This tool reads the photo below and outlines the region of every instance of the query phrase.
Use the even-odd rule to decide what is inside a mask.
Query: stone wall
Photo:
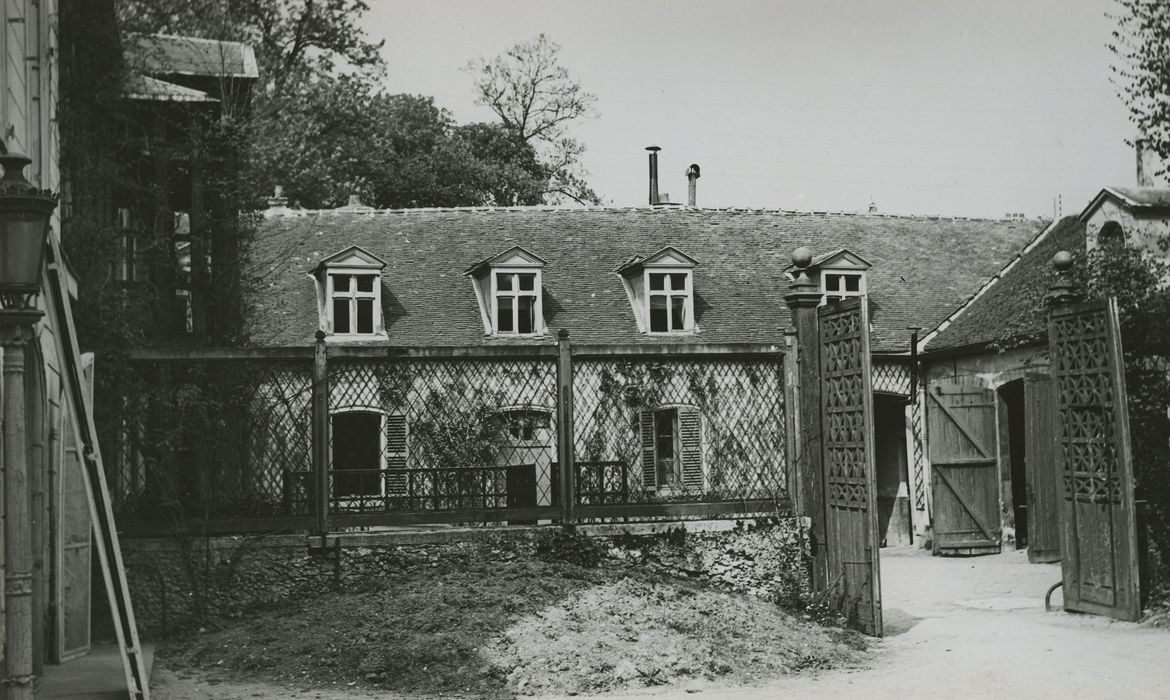
[[[535,556],[538,543],[560,528],[546,527],[402,530],[318,536],[294,535],[259,537],[124,539],[121,546],[140,632],[149,639],[199,623],[201,610],[209,618],[229,618],[284,605],[332,591],[354,592],[377,587],[381,581],[428,570],[447,571],[472,558],[508,559]],[[770,518],[750,520],[579,526],[578,531],[596,541],[609,564],[641,567],[671,576],[707,581],[724,589],[752,594],[774,602],[793,602],[806,592],[807,519],[800,518]],[[108,616],[96,615],[99,631]],[[95,598],[102,600],[105,592],[95,590]]]

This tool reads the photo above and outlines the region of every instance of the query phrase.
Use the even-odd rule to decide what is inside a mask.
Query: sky
[[[490,58],[543,32],[561,46],[561,63],[597,100],[597,116],[572,125],[570,133],[588,147],[583,159],[590,183],[608,205],[635,206],[647,204],[647,145],[660,145],[660,190],[685,202],[687,165],[700,164],[699,207],[756,207],[813,211],[865,211],[872,200],[882,213],[986,217],[1076,214],[1103,186],[1135,184],[1131,124],[1110,77],[1111,0],[853,0],[721,0],[575,0],[368,0],[371,7],[361,24],[371,38],[384,40],[388,91],[430,95],[460,123],[495,120],[489,109],[475,104],[472,77],[462,70],[473,57]]]

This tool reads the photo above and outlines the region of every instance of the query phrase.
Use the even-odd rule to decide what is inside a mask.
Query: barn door
[[[1053,406],[1052,383],[1048,375],[1031,375],[1024,379],[1025,455],[1028,531],[1027,552],[1031,562],[1055,562],[1060,560],[1060,494],[1054,442],[1056,438],[1056,413]]]
[[[1136,620],[1140,615],[1140,600],[1132,459],[1130,449],[1126,390],[1124,383],[1116,301],[1112,299],[1055,306],[1049,320],[1049,338],[1057,422],[1057,461],[1062,479],[1063,550],[1062,555],[1064,609],[1105,615],[1124,620]]]
[[[855,298],[818,308],[821,377],[822,381],[822,427],[824,458],[826,556],[828,564],[830,600],[854,628],[869,635],[880,636],[882,632],[871,378],[868,312],[863,298]]]
[[[928,440],[932,477],[932,517],[933,553],[945,555],[997,553],[1000,549],[1001,533],[999,485],[996,452],[996,406],[993,392],[978,386],[941,381],[930,383],[927,393]]]

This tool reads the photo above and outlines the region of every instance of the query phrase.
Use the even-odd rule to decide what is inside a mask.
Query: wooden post
[[[3,414],[2,449],[4,472],[3,480],[5,508],[3,553],[6,565],[4,580],[5,598],[5,676],[2,682],[8,700],[33,699],[33,676],[32,543],[29,484],[30,480],[26,440],[25,359],[26,346],[33,336],[31,325],[18,321],[0,327],[0,343],[3,347]]]
[[[329,386],[327,370],[327,358],[324,331],[318,330],[316,336],[313,371],[312,412],[313,495],[317,533],[323,536],[329,532],[329,433],[330,427],[329,404]]]
[[[811,584],[814,591],[824,591],[828,585],[827,559],[825,554],[826,520],[822,467],[823,455],[821,408],[821,378],[820,373],[818,308],[821,302],[821,294],[818,287],[809,277],[806,269],[811,261],[811,255],[806,248],[797,248],[792,257],[798,273],[785,300],[791,311],[792,321],[796,334],[798,373],[797,401],[798,407],[797,425],[799,430],[794,436],[797,461],[796,480],[798,489],[793,495],[793,501],[799,514],[810,517]]]
[[[575,522],[574,510],[576,493],[574,455],[573,396],[573,378],[571,348],[568,329],[561,329],[558,333],[557,390],[557,431],[562,525],[571,525]]]
[[[790,498],[794,498],[802,489],[801,473],[799,467],[798,437],[801,425],[799,410],[799,390],[796,330],[791,328],[784,330],[785,340],[785,348],[783,362],[786,450],[786,488]]]

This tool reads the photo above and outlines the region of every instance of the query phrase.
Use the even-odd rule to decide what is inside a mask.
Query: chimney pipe
[[[654,145],[645,148],[649,153],[649,204],[652,206],[658,205],[660,201],[658,181],[658,161],[657,152],[661,150],[660,147]]]
[[[700,175],[700,168],[698,164],[691,164],[686,171],[686,176],[688,180],[688,196],[687,207],[696,207],[696,182]]]

